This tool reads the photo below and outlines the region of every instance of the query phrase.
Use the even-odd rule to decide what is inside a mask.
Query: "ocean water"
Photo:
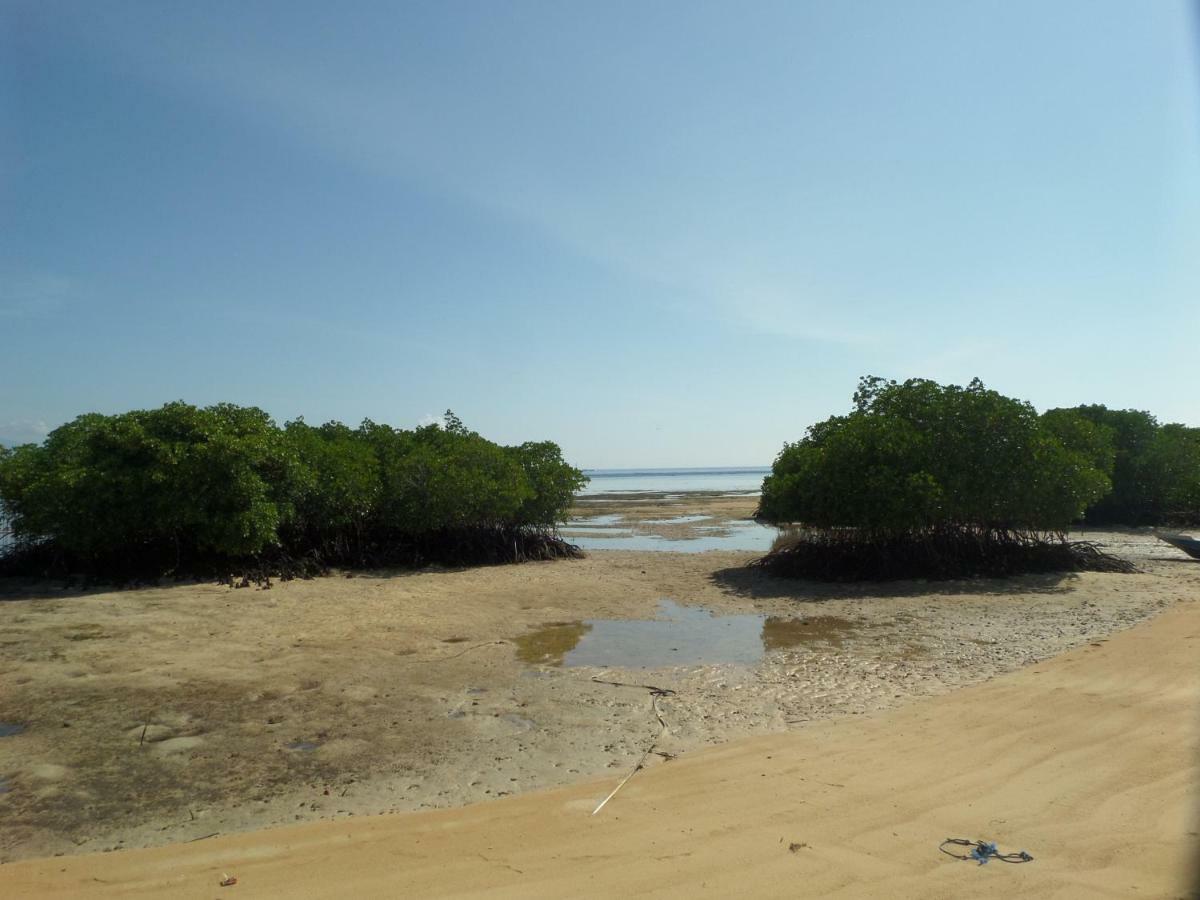
[[[687,537],[668,537],[637,528],[620,513],[590,516],[566,522],[562,530],[565,539],[587,550],[624,550],[696,553],[712,550],[743,551],[767,551],[779,533],[776,529],[750,520],[705,523],[711,516],[704,514],[682,515],[664,519],[640,520],[641,527],[659,524],[692,526]],[[583,470],[592,480],[579,495],[581,506],[596,511],[656,500],[660,497],[681,499],[692,493],[753,497],[760,493],[763,477],[771,471],[766,467],[729,467],[723,468],[626,469]]]
[[[596,469],[583,471],[591,479],[579,495],[612,494],[711,492],[737,494],[756,494],[760,492],[763,478],[770,471],[769,467],[731,467],[727,468]]]

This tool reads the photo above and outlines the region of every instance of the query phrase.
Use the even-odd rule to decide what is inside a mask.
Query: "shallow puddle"
[[[767,653],[812,644],[840,647],[844,638],[857,629],[855,622],[831,616],[792,618],[753,614],[719,615],[702,607],[683,606],[665,598],[659,602],[658,618],[651,620],[589,620],[566,623],[552,623],[515,639],[518,659],[534,665],[638,668],[729,663],[754,665]]]
[[[624,516],[620,514],[602,514],[594,516],[573,519],[568,521],[563,528],[569,529],[599,527],[608,527],[613,526],[622,521]]]
[[[837,648],[842,647],[844,638],[856,632],[860,626],[856,623],[840,617],[830,616],[816,616],[804,619],[799,619],[776,617],[767,617],[763,623],[762,636],[764,647],[768,650],[788,649],[808,643],[821,642]]]
[[[634,534],[631,529],[602,526],[574,525],[569,523],[560,532],[567,537],[596,535],[597,536],[626,536]]]
[[[551,623],[533,632],[528,633],[515,639],[517,658],[524,662],[536,665],[562,665],[565,657],[569,653],[578,645],[582,637],[591,630],[592,624],[579,621],[567,623]]]
[[[0,738],[18,735],[24,731],[26,726],[22,724],[0,722]]]
[[[286,749],[299,752],[311,752],[315,751],[319,748],[320,744],[315,742],[299,740],[287,744]]]
[[[776,528],[745,520],[732,522],[712,529],[721,533],[707,533],[701,528],[697,536],[684,538],[669,538],[653,534],[629,534],[626,529],[608,528],[595,528],[582,535],[565,534],[566,540],[586,550],[626,550],[695,553],[713,550],[740,551],[768,551],[779,532]]]

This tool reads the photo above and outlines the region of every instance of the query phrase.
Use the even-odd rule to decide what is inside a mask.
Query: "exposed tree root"
[[[0,576],[21,576],[65,579],[72,583],[154,584],[164,579],[215,580],[233,587],[271,588],[272,580],[310,579],[335,568],[418,568],[432,564],[453,566],[502,564],[583,557],[581,549],[549,531],[524,528],[479,528],[441,531],[417,535],[394,532],[368,533],[353,543],[346,541],[319,545],[306,541],[304,535],[291,535],[283,546],[273,547],[253,557],[231,558],[213,554],[181,553],[175,545],[147,544],[85,559],[65,552],[52,541],[13,543],[0,552]]]
[[[1138,572],[1134,564],[1101,551],[1094,542],[1068,541],[1061,535],[992,529],[962,528],[892,535],[863,533],[853,529],[817,529],[800,532],[793,540],[779,543],[770,553],[750,564],[775,575],[829,581],[889,580],[918,578],[943,579],[980,576],[1001,577],[1031,573],[1086,571],[1129,573]]]

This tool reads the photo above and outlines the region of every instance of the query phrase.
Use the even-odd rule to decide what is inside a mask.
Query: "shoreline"
[[[361,574],[278,584],[269,591],[196,585],[0,602],[0,721],[27,722],[26,732],[0,740],[0,771],[10,790],[0,795],[0,858],[5,860],[171,843],[298,822],[456,806],[573,783],[594,776],[624,777],[657,729],[644,693],[598,685],[591,678],[658,684],[677,692],[660,703],[669,731],[657,749],[675,756],[740,738],[802,729],[831,718],[863,717],[992,677],[1121,631],[1197,592],[1200,568],[1174,561],[1145,535],[1101,534],[1124,555],[1139,555],[1148,570],[1143,575],[1082,574],[957,582],[853,586],[787,582],[743,569],[752,552],[688,554],[603,551],[581,560],[464,570]],[[747,613],[822,623],[813,639],[768,651],[756,665],[694,665],[642,671],[535,665],[519,659],[518,640],[542,627],[591,619],[652,620],[663,597],[722,616]]]
[[[1189,896],[1196,889],[1199,779],[1194,753],[1200,733],[1194,710],[1200,699],[1200,674],[1192,664],[1200,630],[1200,606],[1194,598],[1098,647],[1085,646],[1001,678],[861,719],[836,718],[793,733],[752,738],[705,750],[639,774],[600,817],[588,813],[612,785],[607,778],[453,810],[298,825],[146,850],[16,863],[0,867],[0,883],[24,897],[212,896],[225,872],[237,875],[240,891],[259,897],[315,897],[347,894],[437,896],[557,897],[580,894],[688,896],[999,897]],[[1003,850],[1029,849],[1034,862],[1018,866],[965,864],[938,854],[938,841],[948,835],[997,841]]]

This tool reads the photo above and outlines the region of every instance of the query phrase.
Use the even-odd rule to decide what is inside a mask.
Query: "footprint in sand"
[[[138,725],[126,730],[125,734],[139,744],[159,743],[169,738],[175,733],[174,729],[157,723]]]
[[[70,770],[66,767],[61,765],[48,763],[32,765],[28,770],[29,775],[36,780],[46,782],[56,782],[61,781],[67,777]]]
[[[163,756],[176,756],[188,753],[205,744],[205,739],[200,736],[183,736],[170,738],[157,742],[152,749],[155,754]]]

